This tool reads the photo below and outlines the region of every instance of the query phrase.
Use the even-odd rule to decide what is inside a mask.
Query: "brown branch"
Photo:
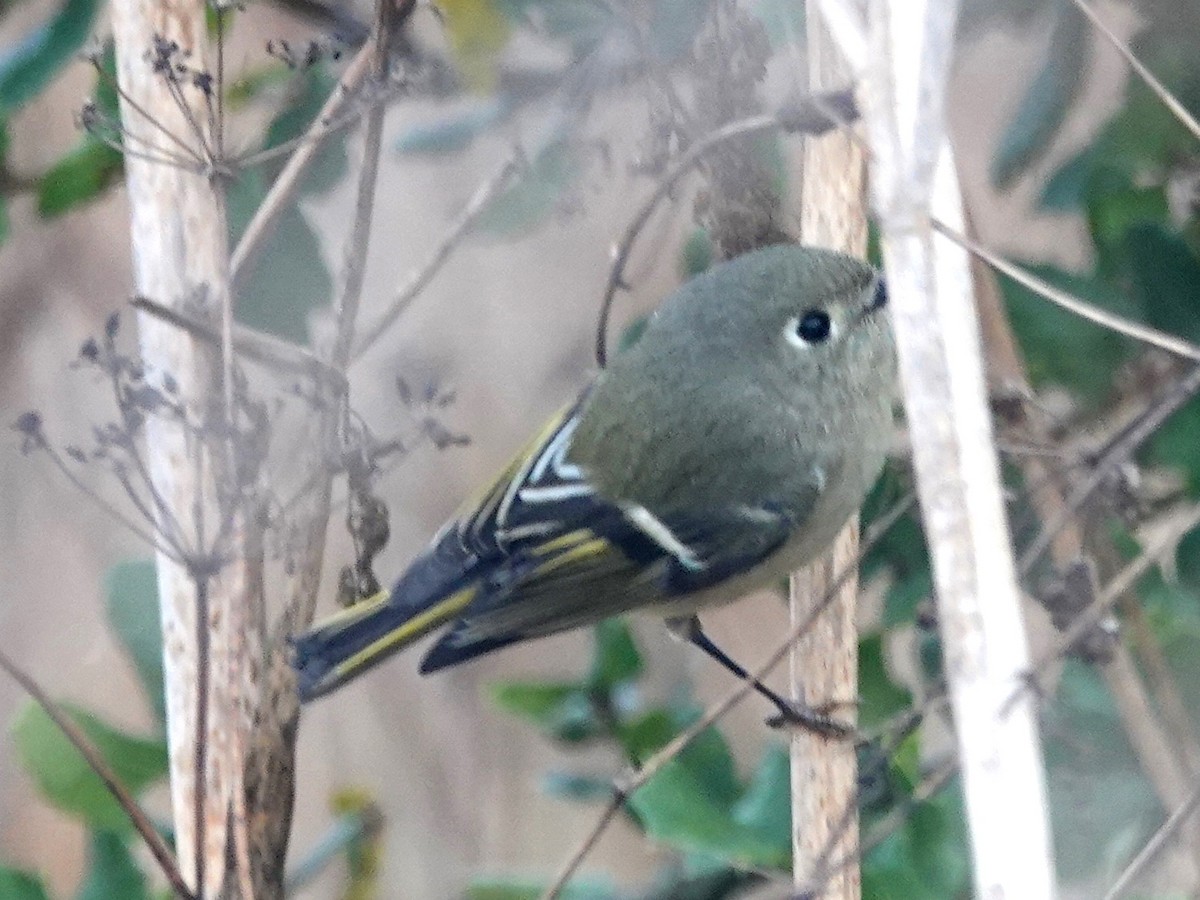
[[[353,359],[361,358],[413,303],[429,284],[453,251],[457,247],[492,201],[508,184],[511,178],[519,170],[523,154],[519,149],[514,149],[502,162],[493,173],[478,186],[466,205],[424,264],[410,275],[380,319],[358,340],[353,352]]]
[[[1103,900],[1117,900],[1127,894],[1127,890],[1132,884],[1158,856],[1200,805],[1200,786],[1194,787],[1185,800],[1176,808],[1151,837],[1142,849],[1130,862],[1105,894]]]
[[[1179,101],[1133,53],[1129,46],[1114,33],[1098,16],[1090,4],[1082,0],[1072,0],[1075,4],[1094,26],[1118,52],[1135,72],[1176,118],[1196,139],[1200,141],[1200,124]]]
[[[1042,458],[1028,457],[1018,461],[1033,504],[1043,526],[1021,558],[1021,575],[1026,578],[1047,549],[1061,572],[1087,557],[1084,532],[1077,512],[1104,482],[1112,467],[1121,464],[1200,384],[1173,388],[1115,436],[1099,454],[1088,477],[1073,490]],[[1150,704],[1141,677],[1126,646],[1115,643],[1108,663],[1099,667],[1141,765],[1149,777],[1164,807],[1179,793],[1184,773],[1173,757],[1166,731]],[[998,283],[984,264],[989,261],[976,253],[973,269],[992,377],[1017,395],[1032,395],[1022,357],[1004,311]],[[1156,544],[1114,579],[1058,638],[1051,650],[1032,660],[1026,685],[1038,684],[1038,675],[1077,646],[1080,640],[1091,633],[1167,544]],[[1011,418],[1013,425],[1024,425],[1035,443],[1050,439],[1042,421],[1026,415],[1023,406],[1015,406]],[[1178,730],[1175,735],[1185,749],[1195,746],[1195,736]],[[1016,690],[1013,698],[1024,695],[1024,689]],[[1187,749],[1189,758],[1196,750]]]
[[[344,384],[346,378],[306,348],[235,322],[232,334],[232,343],[235,354],[265,366],[277,372],[308,376],[331,381],[335,386]],[[136,296],[129,301],[133,308],[151,315],[187,332],[191,336],[216,348],[220,346],[222,337],[218,330],[207,323],[185,313],[143,296]]]
[[[1079,614],[1068,628],[1064,630],[1052,647],[1038,655],[1031,664],[1030,671],[1033,680],[1052,663],[1064,657],[1078,641],[1108,613],[1121,596],[1133,588],[1141,577],[1189,532],[1200,525],[1200,504],[1195,504],[1177,518],[1169,527],[1159,534],[1103,588],[1089,606]]]
[[[615,295],[618,289],[627,287],[624,275],[633,246],[658,205],[685,176],[711,153],[729,141],[780,129],[790,133],[801,133],[813,136],[822,134],[855,117],[852,94],[847,91],[836,91],[804,98],[772,114],[761,114],[730,123],[705,135],[687,148],[660,177],[654,190],[641,205],[612,252],[613,261],[601,302],[597,325],[595,357],[601,369],[606,365],[608,324]]]
[[[125,813],[153,856],[175,895],[184,900],[195,900],[195,896],[189,888],[178,867],[176,858],[136,800],[123,785],[90,739],[58,704],[52,700],[34,679],[20,668],[0,650],[0,667],[21,686],[55,724],[84,760]]]
[[[373,53],[372,44],[368,43],[362,47],[351,61],[297,148],[275,180],[242,235],[230,259],[230,280],[235,284],[244,279],[246,271],[261,249],[264,239],[298,189],[300,179],[314,159],[325,138],[334,131],[333,121],[352,97],[356,95],[371,68]]]
[[[1100,309],[1050,285],[1022,268],[1006,260],[944,223],[934,219],[932,223],[933,229],[1038,295],[1083,318],[1126,336],[1184,358],[1200,362],[1200,347],[1186,340]]]

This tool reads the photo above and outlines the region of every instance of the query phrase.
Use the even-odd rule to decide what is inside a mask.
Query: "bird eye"
[[[806,312],[796,321],[795,333],[805,344],[819,344],[828,339],[832,332],[831,320],[828,314],[822,310],[814,309]]]

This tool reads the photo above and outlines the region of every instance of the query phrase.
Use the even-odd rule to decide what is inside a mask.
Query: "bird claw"
[[[766,722],[769,727],[779,729],[790,727],[798,727],[828,739],[844,740],[853,736],[857,730],[853,725],[830,716],[825,711],[790,703],[785,706],[777,704],[778,714],[767,719]]]

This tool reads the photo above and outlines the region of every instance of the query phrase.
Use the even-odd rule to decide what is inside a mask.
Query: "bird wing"
[[[428,673],[520,640],[589,624],[632,609],[664,603],[716,585],[754,569],[787,541],[799,524],[775,504],[742,505],[658,516],[637,504],[611,502],[594,494],[573,499],[588,506],[571,525],[541,538],[524,540],[483,572],[474,594],[453,625],[423,659],[421,670]]]

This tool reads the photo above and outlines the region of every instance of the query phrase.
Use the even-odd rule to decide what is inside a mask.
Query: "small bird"
[[[421,673],[437,671],[511,644],[586,625],[629,611],[651,611],[668,618],[668,625],[743,678],[746,672],[706,638],[694,614],[703,607],[732,601],[819,557],[858,508],[883,467],[893,423],[896,370],[883,281],[873,267],[837,252],[778,244],[718,265],[678,289],[654,312],[638,341],[602,371],[574,404],[555,417],[486,491],[447,524],[390,590],[363,600],[294,639],[295,665],[303,701],[326,694],[437,628],[448,627],[420,662]],[[823,730],[822,720],[756,683],[787,720]]]

